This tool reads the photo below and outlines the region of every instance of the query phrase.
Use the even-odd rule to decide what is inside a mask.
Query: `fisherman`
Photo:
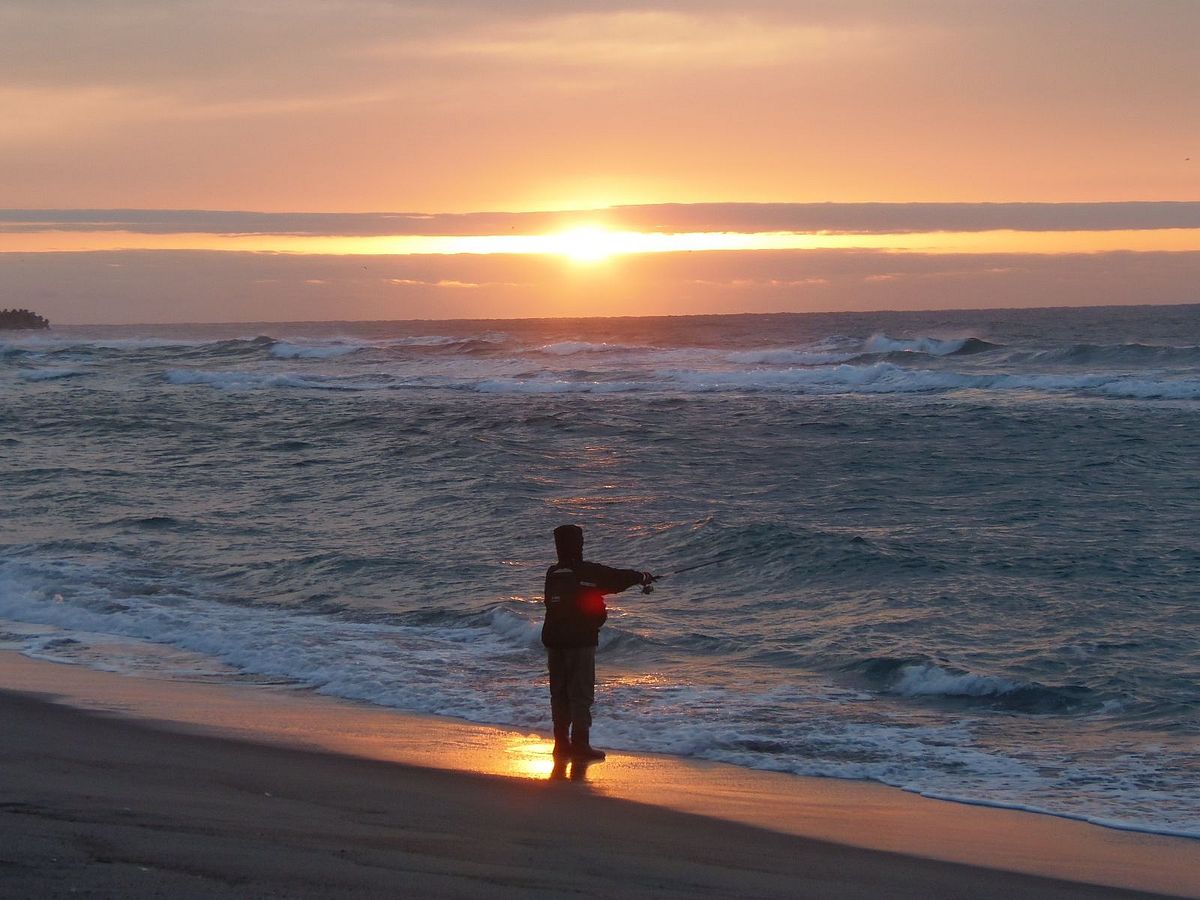
[[[595,656],[599,630],[608,617],[603,595],[621,592],[635,585],[649,586],[656,578],[651,573],[625,569],[615,569],[583,560],[583,531],[578,525],[564,525],[555,529],[554,536],[558,562],[547,570],[545,585],[545,617],[541,639],[547,650],[552,715],[554,730],[554,756],[586,760],[602,760],[606,753],[590,746],[591,707],[594,701]]]

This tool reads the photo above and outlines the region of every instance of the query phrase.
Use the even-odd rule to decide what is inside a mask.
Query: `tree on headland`
[[[0,329],[46,329],[50,327],[50,323],[46,318],[26,309],[2,309],[0,313]]]

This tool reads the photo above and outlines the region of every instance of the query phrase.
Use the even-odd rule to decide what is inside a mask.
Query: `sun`
[[[565,256],[574,261],[584,263],[599,262],[625,250],[620,233],[593,226],[581,226],[548,236],[550,251]]]

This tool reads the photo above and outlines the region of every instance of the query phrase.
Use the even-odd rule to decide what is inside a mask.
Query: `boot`
[[[552,753],[554,757],[565,757],[570,756],[572,752],[572,748],[569,736],[569,725],[557,726],[554,727],[554,745]]]
[[[571,743],[571,756],[578,760],[602,760],[606,758],[605,752],[591,747],[589,737],[589,730],[585,728],[576,728]]]

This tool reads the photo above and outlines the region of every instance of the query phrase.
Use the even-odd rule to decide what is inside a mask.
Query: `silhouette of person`
[[[656,579],[651,573],[625,569],[616,569],[583,560],[583,531],[578,525],[564,525],[555,529],[554,536],[558,562],[547,570],[545,584],[545,617],[541,637],[547,651],[551,708],[554,732],[554,756],[588,760],[602,760],[606,754],[590,745],[591,709],[594,701],[595,659],[599,630],[607,618],[604,595],[621,592],[635,585],[648,585]]]

